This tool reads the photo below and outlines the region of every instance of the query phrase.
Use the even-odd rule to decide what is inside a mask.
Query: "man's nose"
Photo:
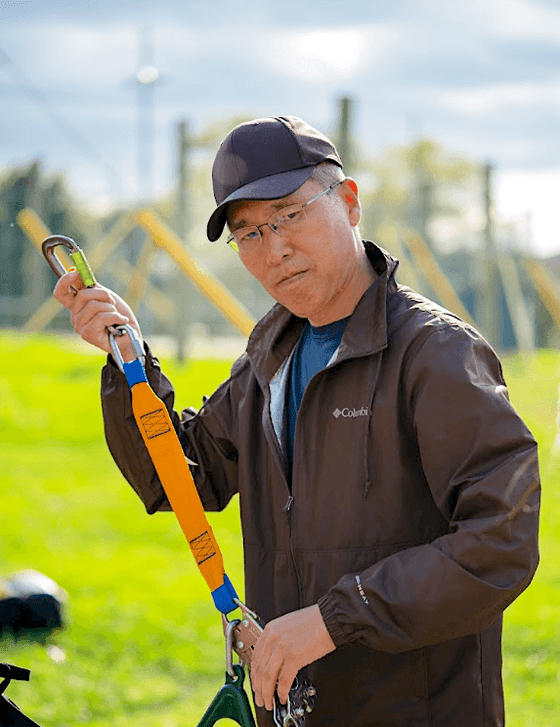
[[[261,234],[265,248],[266,254],[267,262],[272,265],[276,264],[292,254],[293,248],[289,235],[277,233],[272,230],[267,224],[261,231]]]

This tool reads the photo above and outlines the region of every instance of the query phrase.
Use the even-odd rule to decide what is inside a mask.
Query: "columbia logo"
[[[337,407],[333,412],[333,416],[337,419],[341,416],[344,418],[351,418],[369,415],[369,410],[366,406],[359,409],[353,408],[355,409],[344,408],[341,410]]]

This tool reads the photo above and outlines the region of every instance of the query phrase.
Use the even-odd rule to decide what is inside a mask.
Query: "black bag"
[[[17,640],[24,639],[35,641],[44,642],[52,632],[64,627],[60,601],[50,594],[41,593],[20,597],[10,597],[0,599],[0,637]]]
[[[9,699],[2,694],[4,692],[12,679],[28,681],[31,672],[27,669],[5,663],[0,663],[0,678],[4,678],[0,685],[0,727],[41,727],[28,717]]]
[[[64,604],[66,600],[66,592],[55,582],[44,574],[34,570],[24,570],[14,574],[7,579],[0,579],[0,638],[4,639],[37,641],[44,644],[52,633],[64,627]]]

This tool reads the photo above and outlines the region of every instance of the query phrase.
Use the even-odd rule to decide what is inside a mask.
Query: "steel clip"
[[[145,362],[145,354],[142,346],[133,328],[127,324],[116,326],[108,329],[109,334],[109,338],[115,361],[120,371],[124,373],[124,362],[115,338],[115,334],[121,336],[127,333],[130,339],[137,359],[139,359],[144,366]]]

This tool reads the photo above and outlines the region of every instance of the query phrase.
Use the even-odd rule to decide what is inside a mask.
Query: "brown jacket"
[[[497,727],[504,723],[501,675],[501,613],[528,585],[536,569],[539,486],[536,442],[509,403],[500,363],[487,343],[468,324],[393,280],[397,262],[371,243],[364,243],[378,279],[363,295],[348,323],[335,360],[313,378],[305,391],[296,427],[291,495],[282,445],[284,388],[289,357],[305,323],[277,305],[257,324],[244,355],[233,365],[231,376],[196,412],[172,413],[186,453],[197,462],[196,481],[206,510],[220,510],[239,492],[245,557],[246,603],[266,620],[317,602],[337,649],[306,669],[318,689],[318,702],[308,724],[312,727]],[[113,457],[150,512],[169,507],[134,422],[125,379],[111,363],[103,371],[102,395],[107,439]],[[146,365],[152,386],[171,411],[175,394],[150,353]],[[259,709],[259,724],[271,724],[270,716]]]

